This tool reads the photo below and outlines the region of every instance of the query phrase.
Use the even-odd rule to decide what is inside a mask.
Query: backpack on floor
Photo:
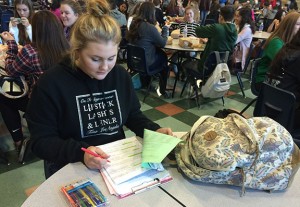
[[[229,56],[229,52],[226,52],[225,60],[221,61],[219,52],[215,52],[216,58],[216,62],[217,64],[214,70],[208,79],[205,83],[201,88],[201,92],[203,97],[208,98],[218,98],[222,97],[226,94],[230,87],[231,79],[231,75],[228,67],[227,62]]]
[[[273,191],[286,189],[291,183],[295,174],[299,168],[300,158],[299,149],[294,143],[292,137],[286,129],[272,119],[265,117],[255,117],[246,119],[235,113],[231,113],[226,118],[222,119],[210,116],[202,116],[193,126],[190,132],[183,138],[184,142],[179,143],[175,149],[175,156],[180,170],[190,178],[197,181],[218,184],[228,184],[242,187],[242,196],[247,188]]]

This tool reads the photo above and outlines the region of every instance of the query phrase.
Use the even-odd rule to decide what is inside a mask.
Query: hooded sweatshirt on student
[[[111,16],[119,23],[120,27],[122,26],[126,26],[127,22],[126,17],[123,13],[118,10],[118,8],[114,8],[116,9],[109,11],[111,12],[110,15]]]
[[[27,119],[32,141],[32,151],[41,158],[62,165],[74,162],[83,161],[83,152],[79,149],[83,147],[95,146],[115,141],[124,138],[123,125],[127,127],[139,136],[143,136],[143,129],[156,130],[161,127],[144,116],[140,110],[140,104],[132,85],[131,78],[127,71],[122,67],[116,65],[103,80],[97,80],[90,77],[79,69],[72,68],[69,57],[62,62],[46,72],[41,77],[33,90],[26,114]]]
[[[199,71],[202,71],[204,63],[207,58],[212,51],[220,51],[218,52],[227,51],[232,52],[237,38],[237,31],[235,25],[232,23],[224,23],[220,24],[213,24],[206,26],[200,26],[196,28],[196,33],[198,37],[203,38],[209,38],[202,56],[199,62],[199,66],[198,67]]]

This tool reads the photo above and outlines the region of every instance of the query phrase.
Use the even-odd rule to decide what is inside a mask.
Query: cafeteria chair
[[[244,67],[242,70],[243,71],[238,71],[236,74],[236,75],[239,85],[240,88],[244,98],[246,97],[245,94],[244,89],[244,85],[241,78],[242,78],[242,74],[243,76],[246,72],[250,62],[254,45],[251,43],[246,59]]]
[[[255,86],[256,80],[256,76],[258,68],[259,63],[260,65],[261,58],[260,58],[253,60],[251,67],[252,66],[250,73],[250,88],[253,95],[257,96],[259,95],[259,91],[257,90]],[[257,101],[257,97],[255,98],[249,103],[248,103],[240,113],[241,114],[243,114],[251,105]]]
[[[261,87],[253,113],[254,117],[266,116],[274,120],[280,124],[284,127],[290,132],[294,139],[295,143],[299,146],[300,140],[300,129],[294,129],[294,120],[295,112],[297,104],[295,95],[291,92],[272,85],[268,83],[264,82]]]
[[[228,61],[229,55],[229,51],[220,52],[218,51],[212,51],[206,60],[203,67],[203,73],[201,73],[192,69],[186,68],[187,77],[184,84],[181,92],[180,97],[182,97],[183,93],[188,82],[190,82],[191,86],[193,86],[194,90],[196,94],[196,97],[195,97],[198,108],[200,107],[199,98],[198,88],[197,81],[201,79],[200,87],[199,87],[201,90],[201,86],[205,84],[205,83],[219,63],[227,63]],[[216,52],[217,53],[219,53],[220,57],[220,62],[217,62]],[[224,106],[224,97],[222,97],[222,102]],[[197,64],[196,60],[194,64]]]
[[[149,67],[146,60],[146,53],[144,48],[140,46],[135,45],[128,43],[127,46],[127,64],[128,70],[138,73],[142,76],[148,76],[150,77],[150,81],[147,87],[147,90],[143,100],[144,103],[146,98],[150,93],[150,91],[152,83],[154,78],[159,78],[162,82],[162,78],[160,74],[160,72],[165,69],[162,67],[158,67],[154,70],[149,70]]]

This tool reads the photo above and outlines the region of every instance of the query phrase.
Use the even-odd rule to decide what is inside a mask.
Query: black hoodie
[[[144,129],[156,130],[161,127],[144,116],[140,110],[140,104],[132,85],[131,78],[127,71],[122,67],[116,65],[106,77],[104,80],[97,80],[91,78],[79,69],[72,68],[70,62],[70,58],[65,58],[62,62],[46,72],[42,75],[32,93],[26,113],[26,117],[31,135],[32,143],[32,151],[40,158],[62,165],[83,160],[84,152],[81,151],[81,147],[95,146],[107,143],[124,138],[123,124],[142,138]]]

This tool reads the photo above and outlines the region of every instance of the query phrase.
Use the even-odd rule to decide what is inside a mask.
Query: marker
[[[92,151],[82,147],[81,150],[82,150],[87,153],[96,157],[101,157],[99,158],[106,159],[104,158],[100,155]],[[107,162],[111,162],[107,159],[106,158]]]

